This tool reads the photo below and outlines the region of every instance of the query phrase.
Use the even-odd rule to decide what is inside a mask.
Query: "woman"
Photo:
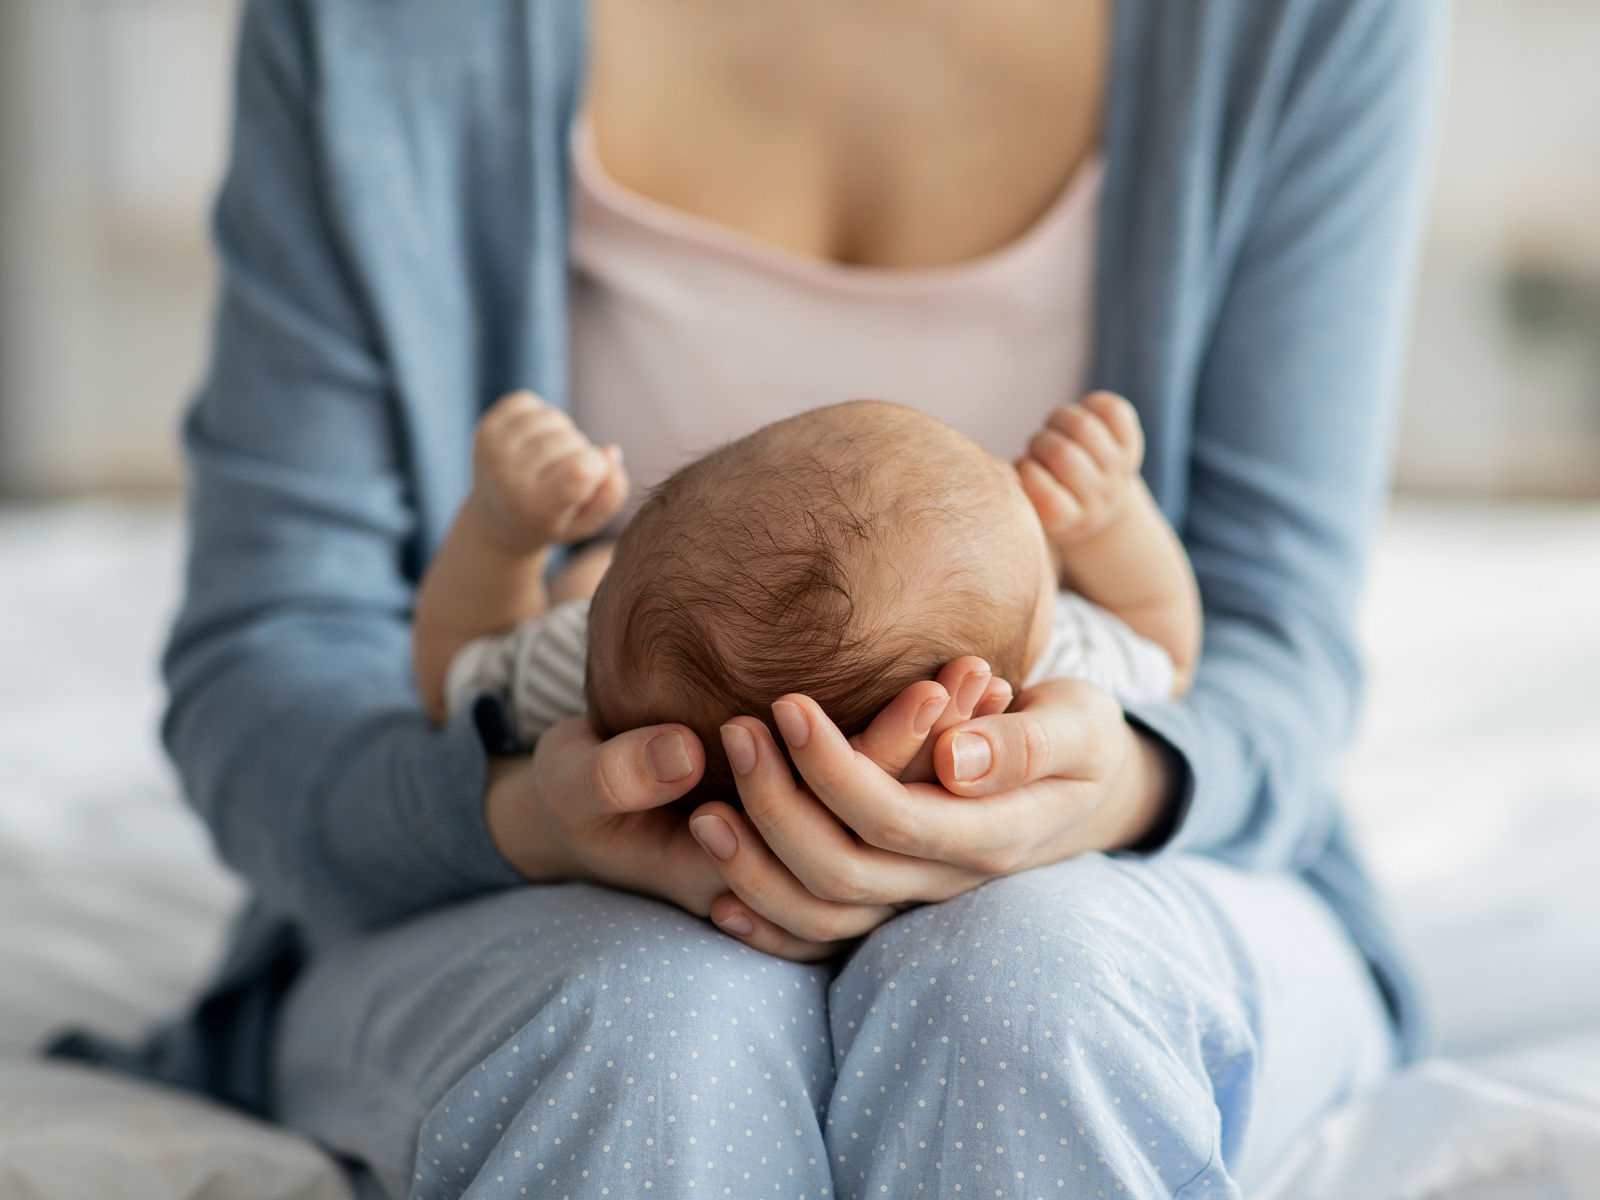
[[[225,270],[213,368],[185,431],[195,477],[189,593],[165,663],[173,699],[164,730],[188,793],[258,898],[180,1069],[313,1135],[352,1162],[372,1195],[875,1195],[1238,1194],[1320,1113],[1416,1050],[1416,1004],[1335,806],[1330,767],[1351,726],[1357,679],[1350,627],[1365,539],[1383,490],[1386,435],[1414,240],[1434,8],[1379,0],[930,5],[704,0],[480,0],[469,5],[328,0],[255,0],[244,18],[233,163],[216,224]],[[1091,385],[1130,396],[1148,428],[1147,479],[1193,556],[1207,611],[1205,655],[1189,699],[1122,712],[1095,688],[1051,684],[977,721],[968,795],[913,808],[891,773],[915,738],[886,711],[855,754],[816,729],[811,791],[769,778],[694,830],[670,803],[694,786],[704,754],[687,730],[653,726],[601,744],[578,722],[557,728],[527,756],[498,756],[490,710],[433,733],[410,686],[406,624],[414,584],[466,488],[474,418],[500,394],[527,385],[551,402],[663,429],[666,404],[696,404],[640,371],[638,397],[595,390],[639,260],[669,249],[691,274],[722,253],[790,299],[849,273],[853,321],[904,304],[897,280],[957,297],[1035,257],[1045,223],[1095,261],[1079,304],[1051,291],[1066,356],[1018,331],[1017,354],[1043,364],[1016,402],[1027,422]],[[596,155],[591,191],[633,212],[655,249],[577,262],[569,136],[583,113]],[[735,349],[669,303],[645,315],[655,356],[703,373]],[[819,355],[816,325],[749,369],[776,388]],[[807,848],[832,808],[859,838],[825,863]],[[910,320],[900,359],[943,361]],[[1091,218],[1074,223],[1065,196],[1089,188]],[[712,402],[672,417],[720,429]]]

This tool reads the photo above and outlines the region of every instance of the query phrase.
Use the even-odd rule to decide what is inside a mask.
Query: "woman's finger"
[[[850,940],[872,930],[895,911],[887,905],[860,905],[824,900],[811,893],[787,870],[735,809],[717,801],[698,808],[689,823],[690,830],[716,863],[728,888],[756,914],[802,939],[818,943]]]
[[[1053,679],[1028,690],[1010,712],[973,719],[943,733],[935,745],[934,762],[939,781],[954,794],[970,797],[986,796],[1047,778],[1092,779],[1102,775],[1110,745],[1103,745],[1102,731],[1122,723],[1114,699],[1104,690],[1080,681]]]
[[[963,893],[990,877],[946,863],[897,854],[860,841],[810,793],[794,784],[792,774],[764,723],[746,716],[730,722],[723,730],[725,744],[741,743],[729,760],[750,765],[749,773],[739,778],[744,814],[764,845],[810,893],[824,900],[860,905],[942,900]],[[722,806],[709,803],[694,814],[719,812]]]
[[[597,882],[663,899],[697,916],[708,916],[713,901],[728,889],[721,872],[692,833],[685,818],[677,809],[667,808],[621,818],[604,830],[590,846],[585,859],[589,877]]]
[[[975,656],[962,656],[943,667],[934,681],[922,681],[909,686],[875,717],[867,729],[849,739],[851,745],[893,778],[905,778],[914,760],[924,759],[923,780],[932,780],[930,738],[978,713],[978,705],[988,693],[992,677],[987,663]]]
[[[948,701],[936,714],[930,730],[922,736],[914,754],[897,771],[879,761],[888,775],[903,781],[933,782],[936,778],[933,765],[933,745],[941,732],[974,716],[993,681],[988,663],[976,656],[962,656],[945,665],[934,680],[947,694]]]
[[[1006,711],[1012,702],[1014,695],[1011,684],[1002,678],[992,677],[981,698],[971,715],[977,717],[997,715]]]
[[[656,725],[630,730],[602,743],[583,718],[574,718],[555,725],[540,737],[540,758],[550,765],[546,791],[562,809],[581,817],[637,812],[658,808],[684,796],[698,783],[704,768],[704,751],[694,733],[682,725]]]
[[[865,730],[850,739],[852,746],[891,776],[899,778],[922,750],[937,721],[949,705],[950,694],[935,681],[920,681],[906,688],[874,718]]]
[[[1020,823],[1030,812],[1034,799],[1019,792],[978,806],[953,797],[941,784],[905,784],[888,777],[850,747],[840,731],[811,698],[792,694],[774,703],[774,717],[797,769],[817,799],[864,842],[881,849],[978,873],[996,872],[994,849],[1015,843],[1026,830]]]
[[[754,912],[732,892],[723,892],[710,906],[709,914],[711,921],[726,933],[754,949],[793,961],[808,962],[830,958],[848,948],[850,941],[828,942],[814,942],[798,937]]]
[[[691,834],[681,812],[669,806],[695,786],[703,771],[704,752],[693,733],[680,726],[664,725],[632,730],[602,743],[585,720],[578,718],[556,724],[540,738],[531,766],[531,791],[524,802],[489,809],[488,816],[496,828],[495,841],[510,862],[524,858],[515,848],[526,847],[528,861],[536,862],[556,844],[579,877],[662,897],[694,913],[705,915],[712,901],[726,889],[720,874]]]

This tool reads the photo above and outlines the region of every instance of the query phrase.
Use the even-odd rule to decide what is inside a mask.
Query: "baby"
[[[1143,438],[1132,405],[1106,392],[1054,411],[1014,469],[947,425],[916,410],[876,400],[815,409],[761,428],[688,464],[650,493],[615,543],[579,554],[546,590],[543,580],[551,547],[593,537],[623,508],[628,490],[617,449],[594,447],[562,413],[521,392],[499,402],[483,419],[476,438],[474,487],[423,582],[413,630],[419,688],[435,721],[488,691],[506,700],[525,744],[558,720],[586,713],[600,737],[660,722],[680,722],[697,732],[707,750],[707,775],[692,799],[736,798],[717,729],[735,714],[770,718],[772,701],[791,691],[812,696],[848,736],[860,730],[903,689],[963,655],[978,655],[1015,688],[1050,677],[1089,678],[1127,702],[1182,694],[1192,674],[1201,631],[1197,592],[1185,553],[1139,477]]]

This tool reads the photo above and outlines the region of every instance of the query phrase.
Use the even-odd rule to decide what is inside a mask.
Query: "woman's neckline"
[[[686,241],[730,259],[804,283],[854,291],[928,290],[966,285],[1013,270],[1015,265],[1039,254],[1096,196],[1103,166],[1099,149],[1092,150],[1078,165],[1046,209],[1017,236],[993,250],[957,262],[935,266],[906,268],[873,266],[836,261],[793,250],[737,228],[654,199],[632,189],[615,179],[601,161],[587,110],[577,115],[570,130],[572,167],[578,183],[603,205],[629,220],[667,236]]]

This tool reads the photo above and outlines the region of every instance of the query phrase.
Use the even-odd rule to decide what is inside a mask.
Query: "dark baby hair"
[[[1013,579],[981,579],[961,550],[964,539],[985,537],[988,503],[975,510],[967,490],[994,486],[960,461],[959,445],[934,437],[906,437],[903,409],[871,404],[842,423],[837,406],[759,430],[686,466],[655,488],[624,532],[591,607],[587,679],[590,720],[602,737],[651,723],[678,721],[693,729],[705,745],[708,767],[694,799],[738,800],[717,729],[733,715],[753,715],[771,723],[771,702],[788,692],[810,695],[848,736],[859,731],[908,684],[933,677],[946,662],[965,654],[979,654],[1002,678],[1018,679],[1036,592]]]

